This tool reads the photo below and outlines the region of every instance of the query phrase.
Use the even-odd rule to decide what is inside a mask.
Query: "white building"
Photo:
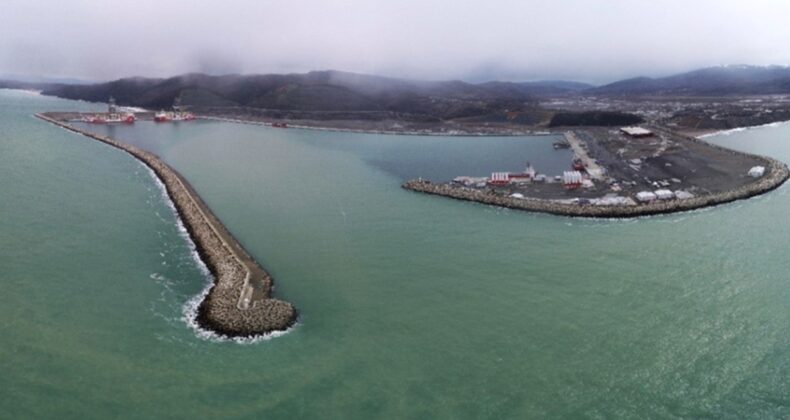
[[[765,167],[761,166],[755,166],[748,171],[748,175],[754,178],[758,178],[763,176],[765,172]]]
[[[582,184],[583,178],[581,172],[577,171],[564,171],[563,176],[563,183],[567,186],[578,186]]]
[[[628,136],[637,138],[640,137],[648,137],[653,135],[652,131],[645,129],[641,127],[631,126],[633,127],[623,127],[619,130]]]
[[[643,202],[643,203],[655,201],[657,198],[656,194],[652,192],[648,191],[643,191],[638,193],[637,193],[636,197],[638,201]]]
[[[660,200],[669,200],[675,198],[675,194],[670,190],[666,189],[660,189],[655,191],[655,193],[656,197]]]
[[[674,192],[676,198],[681,200],[693,198],[695,197],[695,195],[687,191],[682,190],[678,190]]]

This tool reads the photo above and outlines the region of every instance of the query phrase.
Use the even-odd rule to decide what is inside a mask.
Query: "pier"
[[[214,284],[198,310],[198,324],[205,328],[226,336],[237,337],[253,336],[287,329],[296,322],[297,312],[292,304],[270,297],[274,280],[245,250],[211,211],[184,177],[153,153],[108,137],[81,130],[57,118],[54,113],[35,114],[40,119],[122,150],[135,157],[151,169],[165,186],[166,190],[196,247],[200,256],[214,276]]]
[[[565,139],[572,149],[576,157],[581,160],[591,178],[598,181],[603,181],[605,172],[594,159],[592,159],[582,145],[576,134],[571,131],[564,132]]]

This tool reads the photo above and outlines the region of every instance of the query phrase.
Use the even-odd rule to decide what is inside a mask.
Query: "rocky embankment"
[[[772,158],[762,157],[765,162],[766,171],[764,176],[747,185],[720,193],[702,195],[687,199],[679,199],[664,201],[655,201],[647,204],[603,206],[573,204],[546,199],[530,198],[517,198],[499,194],[491,190],[474,189],[456,185],[430,182],[425,180],[411,180],[403,184],[403,188],[418,192],[515,209],[577,217],[612,218],[627,218],[685,211],[726,203],[755,196],[772,190],[783,184],[790,176],[790,172],[785,164]]]
[[[36,114],[38,118],[118,148],[127,152],[151,168],[163,183],[200,255],[214,276],[215,283],[199,307],[197,321],[203,327],[227,336],[251,336],[286,329],[295,323],[298,311],[291,304],[271,297],[273,280],[248,254],[202,201],[194,190],[180,174],[152,153],[107,137],[80,130],[48,114]]]

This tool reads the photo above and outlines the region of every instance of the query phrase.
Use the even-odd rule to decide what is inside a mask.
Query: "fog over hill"
[[[639,77],[620,81],[589,90],[587,93],[600,94],[633,95],[670,95],[703,96],[744,94],[742,95],[765,94],[785,94],[790,93],[790,67],[780,66],[769,66],[765,67],[755,66],[739,65],[706,68],[662,78],[655,78]]]
[[[73,99],[102,102],[111,96],[120,104],[154,109],[169,108],[177,97],[181,96],[183,105],[195,107],[244,107],[281,110],[353,112],[376,111],[421,115],[442,119],[475,116],[506,110],[519,110],[531,105],[536,97],[546,95],[564,95],[578,92],[592,86],[573,82],[555,81],[522,83],[494,82],[475,84],[458,81],[435,82],[399,79],[335,71],[315,71],[302,74],[239,75],[211,76],[203,74],[188,74],[165,79],[151,78],[127,78],[105,83],[89,85],[49,85],[44,87],[44,94]]]
[[[495,81],[476,84],[460,81],[425,81],[401,79],[336,71],[319,71],[297,74],[241,75],[212,76],[196,73],[167,78],[126,78],[104,83],[92,84],[32,83],[28,82],[0,81],[0,87],[40,89],[47,95],[105,103],[111,95],[119,104],[154,109],[169,108],[180,95],[184,105],[194,107],[241,107],[274,110],[321,112],[385,112],[439,119],[472,117],[507,111],[518,111],[533,107],[540,98],[564,96],[628,96],[651,95],[700,96],[768,94],[790,94],[790,67],[725,66],[702,69],[662,78],[633,78],[597,87],[587,84],[570,81],[507,82]]]

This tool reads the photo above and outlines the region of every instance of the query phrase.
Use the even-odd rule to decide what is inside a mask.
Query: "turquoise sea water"
[[[0,90],[0,348],[0,418],[702,418],[787,418],[790,414],[790,301],[787,252],[790,240],[788,186],[758,198],[691,213],[623,221],[583,220],[512,211],[417,194],[398,188],[405,177],[420,176],[484,175],[491,170],[517,170],[532,156],[561,159],[549,148],[552,138],[455,139],[331,133],[209,122],[98,128],[155,152],[185,175],[238,239],[275,276],[277,296],[296,304],[301,314],[299,326],[281,337],[244,344],[207,338],[189,326],[185,307],[209,282],[150,173],[129,155],[30,117],[36,111],[92,108],[87,104]],[[716,142],[790,161],[790,124],[716,136]]]

